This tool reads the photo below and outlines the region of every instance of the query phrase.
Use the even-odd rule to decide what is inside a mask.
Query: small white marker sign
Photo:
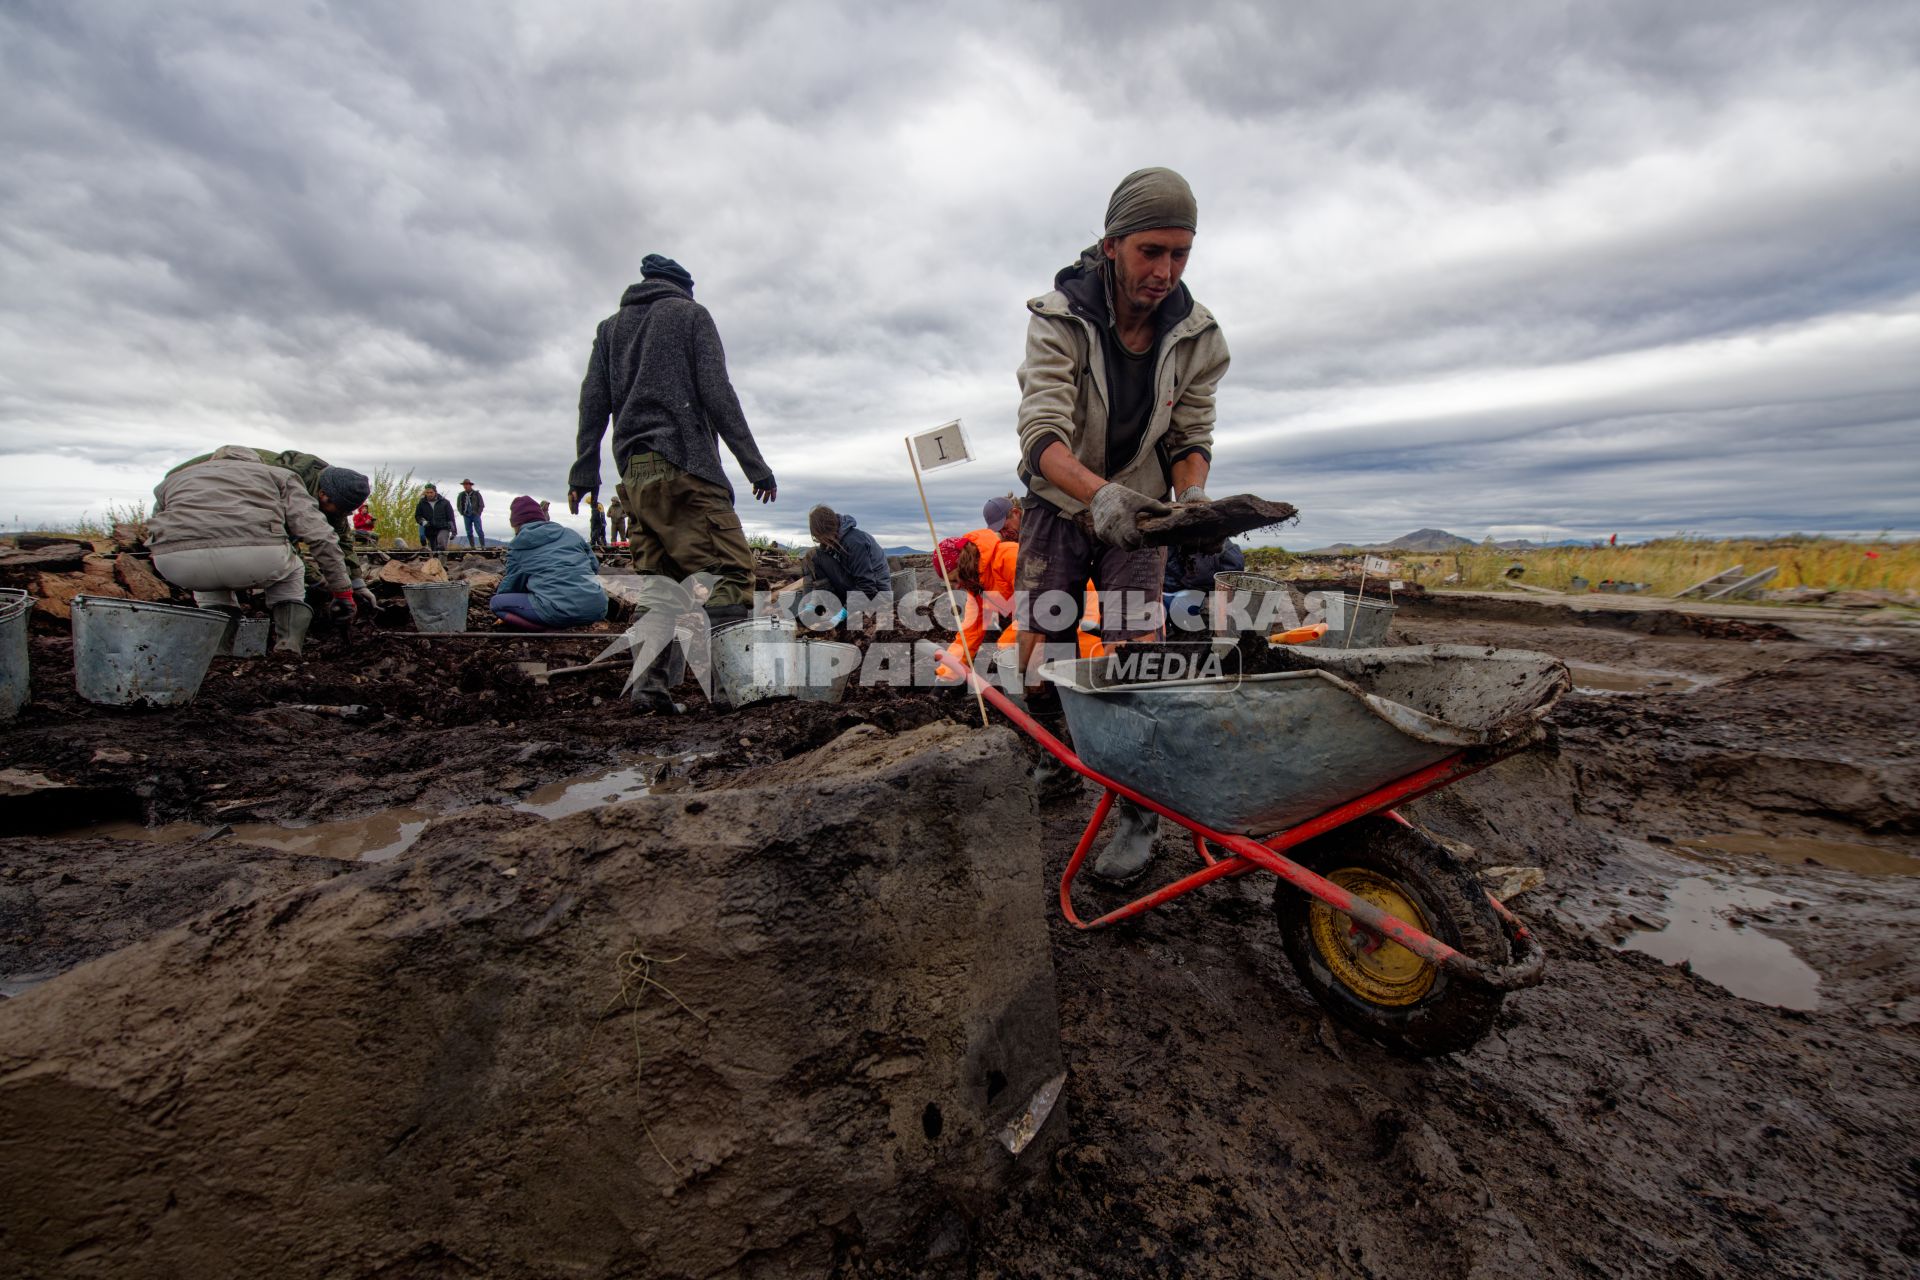
[[[964,428],[960,420],[956,419],[933,429],[909,437],[919,471],[925,473],[972,461],[973,457]]]
[[[1384,576],[1391,572],[1391,562],[1383,558],[1369,556],[1364,559],[1364,570],[1369,574]]]

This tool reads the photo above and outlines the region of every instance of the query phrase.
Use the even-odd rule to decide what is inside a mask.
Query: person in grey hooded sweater
[[[758,450],[727,373],[723,347],[710,313],[692,298],[693,278],[678,262],[650,254],[642,262],[642,280],[625,291],[618,311],[598,325],[580,395],[576,458],[568,477],[568,508],[577,515],[582,499],[598,498],[602,442],[611,419],[612,441],[634,570],[645,577],[636,607],[636,630],[654,632],[635,645],[636,655],[653,653],[632,690],[635,704],[661,713],[675,710],[666,683],[673,616],[695,606],[685,580],[699,574],[710,587],[704,607],[713,628],[745,620],[750,614],[754,563],[719,455],[718,443],[724,439],[763,504],[776,500],[775,478]]]

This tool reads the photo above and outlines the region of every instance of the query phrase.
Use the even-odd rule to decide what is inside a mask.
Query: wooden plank
[[[1730,568],[1719,572],[1677,593],[1674,598],[1683,598],[1712,586],[1732,581],[1740,577],[1745,566],[1737,564]]]
[[[1736,598],[1740,596],[1756,594],[1759,587],[1777,575],[1779,569],[1775,565],[1705,596],[1705,600],[1710,601]]]

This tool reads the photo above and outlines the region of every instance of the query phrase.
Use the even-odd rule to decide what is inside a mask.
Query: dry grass
[[[1886,590],[1896,592],[1920,592],[1920,541],[1849,542],[1816,538],[1763,541],[1720,541],[1674,538],[1633,546],[1541,549],[1515,552],[1480,546],[1457,553],[1402,554],[1395,561],[1400,576],[1430,587],[1442,585],[1448,575],[1459,573],[1458,587],[1487,587],[1499,584],[1512,564],[1525,565],[1524,582],[1564,590],[1577,575],[1594,584],[1607,579],[1647,583],[1653,594],[1671,595],[1738,563],[1750,574],[1775,565],[1780,570],[1767,589],[1809,587],[1830,590]]]

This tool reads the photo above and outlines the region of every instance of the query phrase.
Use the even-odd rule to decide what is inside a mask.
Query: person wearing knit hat
[[[580,534],[548,519],[539,501],[522,494],[510,503],[509,518],[514,534],[500,582],[490,600],[489,609],[509,628],[532,631],[566,629],[604,620],[607,612],[607,598],[598,576],[599,563]]]
[[[680,710],[671,698],[673,618],[697,605],[686,584],[697,575],[713,584],[703,605],[712,628],[746,620],[750,613],[755,565],[718,447],[724,440],[761,503],[774,502],[776,481],[754,440],[730,380],[719,335],[710,312],[693,298],[692,274],[670,258],[651,253],[642,261],[642,279],[623,293],[618,311],[598,325],[581,388],[575,461],[568,475],[568,508],[578,514],[580,502],[597,500],[601,481],[601,448],[609,423],[634,570],[644,578],[636,602],[632,699],[640,708],[665,714]]]
[[[1138,519],[1170,511],[1169,500],[1203,501],[1211,461],[1216,390],[1230,363],[1227,345],[1211,312],[1195,299],[1183,279],[1198,227],[1197,201],[1185,178],[1168,168],[1144,168],[1127,175],[1109,196],[1101,239],[1055,276],[1053,290],[1029,301],[1026,356],[1019,370],[1019,476],[1027,484],[1015,605],[1030,712],[1063,735],[1065,728],[1054,686],[1037,681],[1034,648],[1045,643],[1051,656],[1072,657],[1086,580],[1091,578],[1105,605],[1103,635],[1110,645],[1158,635],[1165,552],[1144,546]],[[1092,870],[1115,884],[1136,879],[1150,864],[1157,817],[1123,800],[1115,806],[1111,837]],[[1075,781],[1044,755],[1036,772],[1044,796]]]
[[[340,548],[356,606],[371,615],[378,605],[366,583],[354,550],[354,538],[350,515],[370,497],[372,483],[364,473],[332,465],[317,456],[295,450],[275,450],[244,446],[227,446],[243,448],[268,465],[293,472],[321,510]],[[316,564],[311,545],[303,560],[309,587],[316,585],[325,577]],[[216,455],[207,452],[170,469],[168,475],[211,460]]]

